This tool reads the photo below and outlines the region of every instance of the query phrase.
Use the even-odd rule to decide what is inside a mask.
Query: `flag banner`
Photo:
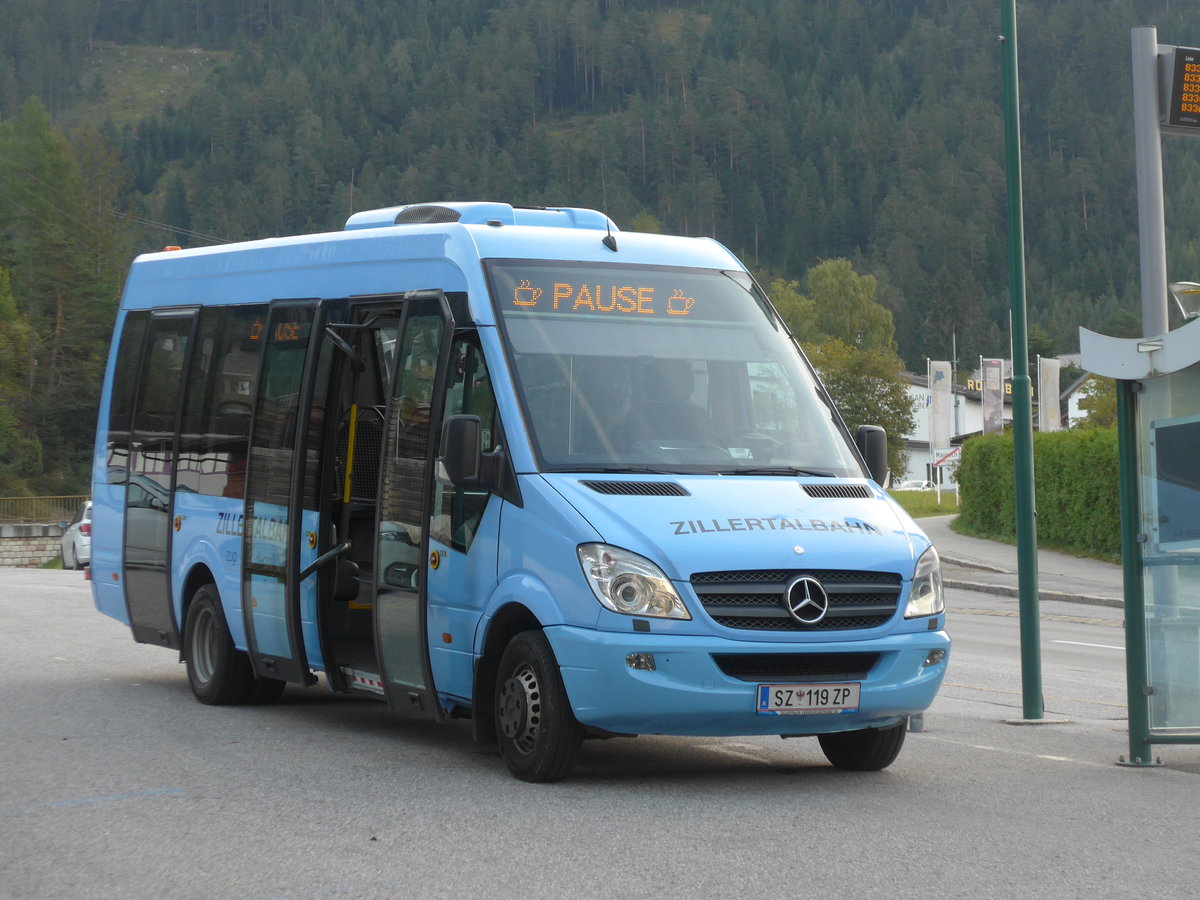
[[[981,395],[983,418],[983,434],[1002,432],[1004,427],[1003,409],[1004,397],[1004,361],[1000,359],[986,359],[981,359],[982,377]]]
[[[1061,361],[1056,358],[1038,357],[1038,427],[1041,432],[1053,432],[1061,429],[1061,416],[1059,402]]]
[[[929,439],[931,448],[949,446],[953,430],[953,412],[952,369],[949,361],[930,361],[928,363],[930,395],[929,416]]]

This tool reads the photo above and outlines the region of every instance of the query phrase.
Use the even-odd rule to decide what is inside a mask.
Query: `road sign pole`
[[[1014,469],[1022,673],[1023,712],[1025,719],[1041,719],[1045,715],[1042,691],[1033,454],[1032,439],[1032,403],[1029,373],[1025,286],[1022,181],[1021,175],[1016,13],[1015,0],[1001,0],[1001,35],[1003,67],[1005,140],[1013,374],[1012,406],[1013,410]]]

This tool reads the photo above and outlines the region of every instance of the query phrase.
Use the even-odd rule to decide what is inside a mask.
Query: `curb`
[[[1048,601],[1069,602],[1120,609],[1124,607],[1123,599],[1091,595],[1039,589],[1039,600],[1044,602]],[[1011,586],[984,582],[976,582],[960,579],[943,577],[943,586],[948,587],[1017,598],[1021,595],[1019,589]]]

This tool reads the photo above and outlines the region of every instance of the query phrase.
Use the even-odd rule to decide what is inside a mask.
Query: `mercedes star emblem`
[[[827,593],[821,583],[816,579],[809,576],[799,576],[789,584],[784,597],[785,604],[790,614],[802,625],[813,625],[821,621],[828,612],[829,600]]]

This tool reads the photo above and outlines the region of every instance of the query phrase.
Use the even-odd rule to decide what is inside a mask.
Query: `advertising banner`
[[[1003,413],[1004,393],[1004,361],[1000,359],[986,359],[981,359],[982,379],[981,395],[983,418],[982,432],[985,434],[1002,432],[1004,425]]]
[[[1059,404],[1061,361],[1056,358],[1038,357],[1038,427],[1041,432],[1053,432],[1061,429],[1061,416]]]
[[[931,448],[949,446],[953,430],[953,412],[952,369],[949,361],[932,361],[928,361],[928,377],[930,390],[929,419],[929,439]]]

